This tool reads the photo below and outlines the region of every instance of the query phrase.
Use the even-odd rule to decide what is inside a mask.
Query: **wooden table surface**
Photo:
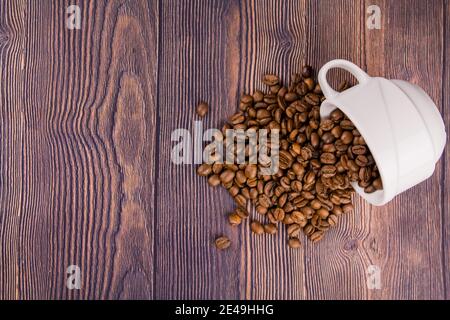
[[[431,178],[399,196],[383,207],[374,207],[356,197],[356,211],[346,217],[316,245],[305,241],[301,250],[287,249],[285,231],[274,237],[252,237],[247,225],[231,229],[225,215],[235,206],[225,190],[209,188],[206,179],[196,176],[192,165],[174,165],[171,161],[171,132],[179,127],[193,131],[195,105],[202,98],[210,103],[210,112],[204,121],[205,128],[219,127],[236,108],[239,95],[262,87],[261,75],[268,72],[280,74],[285,81],[306,62],[318,68],[330,59],[343,58],[353,61],[372,75],[408,80],[423,87],[440,109],[449,132],[450,112],[450,1],[347,0],[149,1],[99,1],[1,0],[0,9],[0,298],[7,299],[105,299],[132,298],[167,299],[450,299],[449,147],[445,151]],[[81,30],[71,30],[66,27],[66,9],[72,3],[81,7]],[[367,7],[373,3],[381,7],[381,30],[366,28]],[[81,267],[81,290],[70,290],[66,287],[67,269],[71,264]],[[368,268],[371,264],[380,267],[381,289],[371,289],[367,287]],[[228,251],[218,252],[212,245],[215,236],[224,233],[234,242]],[[350,76],[344,73],[333,73],[330,78],[335,83]]]

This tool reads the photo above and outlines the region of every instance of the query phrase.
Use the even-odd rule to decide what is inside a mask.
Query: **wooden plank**
[[[450,172],[449,168],[450,164],[450,150],[448,146],[450,131],[450,57],[450,42],[448,38],[450,35],[450,1],[445,0],[443,9],[444,31],[443,29],[444,49],[443,62],[442,66],[443,70],[443,80],[442,101],[443,107],[442,111],[444,119],[447,135],[447,145],[444,151],[441,161],[442,168],[441,169],[442,181],[441,197],[443,213],[442,214],[443,237],[442,252],[442,256],[444,267],[444,281],[445,299],[450,300],[450,274],[448,271],[450,268],[450,193]]]
[[[24,132],[23,106],[24,96],[23,80],[24,72],[21,63],[23,52],[23,45],[25,34],[24,11],[26,5],[25,1],[0,1],[0,8],[0,130],[1,134],[0,147],[0,299],[15,299],[20,298],[20,274],[19,270],[21,263],[19,238],[23,199],[23,167],[22,152]]]
[[[7,255],[8,271],[2,274],[9,291],[14,289],[18,298],[153,298],[153,229],[156,128],[156,99],[158,8],[157,3],[107,1],[79,2],[81,9],[81,30],[69,30],[66,26],[66,8],[72,3],[68,1],[27,1],[26,25],[27,37],[24,50],[23,81],[16,82],[24,87],[24,112],[14,111],[15,117],[20,116],[24,128],[21,153],[18,161],[22,175],[22,191],[16,186],[5,197],[22,196],[19,218],[12,218],[9,212],[2,212],[3,219],[15,219],[16,223],[6,223],[1,235],[4,242],[9,235],[20,247],[13,262]],[[81,290],[69,290],[66,286],[66,270],[69,265],[78,265],[81,269]],[[2,141],[2,147],[10,148],[11,141]],[[8,148],[3,157],[14,157]],[[7,245],[4,249],[8,255],[13,246]],[[20,106],[19,101],[13,101],[11,108]],[[7,182],[14,185],[11,177]]]
[[[361,241],[368,236],[370,217],[368,213],[370,206],[358,197],[354,197],[355,212],[342,217],[337,226],[327,232],[323,240],[316,244],[306,241],[305,246],[305,274],[306,298],[311,299],[364,299],[368,298],[366,283],[366,270],[368,263],[366,253]],[[307,18],[308,32],[308,42],[307,59],[317,71],[324,64],[330,60],[340,58],[349,60],[359,65],[363,65],[364,57],[363,39],[364,29],[364,7],[362,1],[348,1],[322,0],[308,2],[308,14]],[[335,87],[344,80],[354,83],[353,78],[347,73],[340,70],[331,70],[328,78],[331,84]]]
[[[271,0],[259,1],[254,0],[250,1],[243,1],[241,8],[242,14],[242,63],[240,77],[240,88],[242,92],[252,92],[257,89],[267,91],[267,87],[261,81],[263,75],[267,73],[277,74],[281,77],[284,84],[288,84],[292,73],[301,71],[301,67],[305,62],[307,46],[306,1],[275,1]],[[287,245],[287,232],[282,226],[276,236],[258,236],[251,233],[246,226],[247,234],[245,240],[248,244],[247,259],[247,269],[248,279],[245,299],[305,299],[306,293],[304,274],[304,249],[297,250],[289,249]],[[257,220],[261,217],[253,210],[252,215]]]
[[[234,208],[233,201],[224,188],[214,190],[208,185],[206,179],[195,175],[195,165],[175,165],[171,160],[171,149],[177,142],[170,143],[172,131],[185,127],[193,135],[194,121],[199,119],[195,114],[196,104],[201,100],[207,101],[211,108],[203,122],[204,128],[221,128],[224,121],[237,107],[240,61],[241,15],[237,1],[163,1],[161,8],[161,44],[159,70],[159,127],[159,162],[157,196],[156,200],[157,214],[155,221],[156,279],[155,297],[161,299],[236,299],[244,297],[247,273],[245,267],[245,241],[242,241],[244,228],[230,228],[225,215]],[[229,250],[219,252],[213,245],[215,236],[225,234],[234,242]]]
[[[367,212],[369,219],[367,226],[368,232],[361,244],[370,263],[381,267],[382,290],[370,290],[369,294],[370,298],[394,299],[441,299],[445,297],[443,278],[446,273],[442,263],[442,255],[444,251],[442,240],[442,203],[446,197],[442,188],[443,169],[445,164],[441,161],[437,164],[435,173],[430,179],[405,192],[383,207],[367,207]],[[367,71],[372,75],[409,81],[422,87],[430,96],[441,110],[442,102],[443,30],[443,12],[442,1],[427,1],[417,1],[366,1],[366,6],[376,4],[380,7],[382,16],[382,30],[365,30],[366,39],[365,43]]]

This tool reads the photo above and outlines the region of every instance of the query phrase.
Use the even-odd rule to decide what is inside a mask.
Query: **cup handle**
[[[366,82],[370,79],[369,75],[356,65],[349,61],[341,59],[335,59],[337,60],[332,60],[325,64],[320,70],[318,75],[318,79],[321,89],[323,93],[326,98],[331,98],[335,96],[339,93],[332,88],[327,81],[326,75],[329,70],[335,68],[340,68],[345,70],[349,72],[354,76],[355,76],[359,83],[362,84]]]

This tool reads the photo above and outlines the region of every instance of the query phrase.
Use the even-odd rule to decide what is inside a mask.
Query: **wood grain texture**
[[[261,81],[263,75],[268,73],[280,75],[285,84],[289,83],[291,73],[300,72],[305,60],[306,42],[304,37],[306,33],[306,18],[304,14],[306,10],[306,1],[244,1],[241,7],[242,15],[242,60],[240,78],[240,93],[253,92],[257,89],[265,91],[269,90]],[[304,273],[304,250],[288,250],[286,230],[281,226],[276,236],[257,236],[251,233],[246,225],[247,230],[248,252],[248,282],[246,299],[306,299]],[[252,209],[252,215],[254,219],[259,220],[260,216]]]
[[[316,244],[305,241],[305,279],[308,299],[368,299],[368,294],[366,282],[366,270],[369,265],[366,252],[361,244],[362,240],[367,236],[370,222],[367,213],[370,207],[358,197],[354,197],[356,211],[348,215],[342,216],[337,226],[326,233],[324,240]],[[365,10],[362,1],[312,1],[308,2],[308,43],[307,60],[318,70],[324,63],[337,58],[347,59],[361,66],[364,59],[363,37],[365,26]],[[335,87],[344,80],[354,84],[352,77],[341,70],[332,70],[328,77]]]
[[[442,166],[439,161],[433,176],[426,181],[401,194],[388,204],[380,208],[373,207],[366,211],[370,214],[368,223],[369,233],[362,244],[366,250],[369,261],[381,267],[382,289],[378,292],[373,292],[375,297],[385,299],[442,299],[445,294],[443,279],[447,269],[442,263],[443,246],[442,241],[442,203],[444,194],[442,184]],[[421,86],[430,96],[442,112],[442,99],[443,33],[443,12],[442,1],[433,1],[426,3],[419,1],[397,1],[394,7],[390,1],[374,1],[380,6],[383,17],[381,30],[366,30],[365,48],[367,69],[370,74],[395,79],[403,79]],[[416,151],[420,153],[420,145]]]
[[[17,53],[24,56],[9,60],[9,50],[3,51],[7,59],[2,62],[2,71],[8,72],[13,67],[21,67],[21,75],[14,79],[21,93],[3,92],[2,97],[3,112],[19,118],[11,129],[21,140],[3,140],[2,148],[13,148],[14,152],[2,149],[2,155],[12,163],[5,176],[10,177],[1,190],[8,197],[0,202],[9,208],[2,211],[2,226],[9,228],[2,232],[2,298],[153,298],[153,222],[155,135],[158,7],[145,2],[89,1],[78,3],[82,10],[82,30],[70,30],[66,28],[66,10],[70,1],[27,1],[25,8],[12,1],[7,12],[17,8],[25,17],[26,41]],[[79,265],[82,278],[81,290],[67,290],[66,285],[66,270],[69,265]],[[19,39],[14,32],[21,25],[7,22],[10,39]],[[16,165],[21,181],[13,181],[11,170]],[[12,207],[9,197],[21,199]],[[14,111],[9,108],[22,106],[23,110]],[[2,118],[2,131],[8,121]],[[24,101],[10,101],[16,96]],[[1,166],[8,169],[8,161]]]
[[[157,214],[155,221],[156,273],[157,284],[155,296],[164,299],[186,298],[195,299],[241,299],[246,284],[245,257],[245,242],[240,241],[245,229],[230,229],[225,215],[234,208],[233,202],[225,189],[212,190],[205,179],[196,175],[194,165],[175,165],[171,160],[171,149],[177,144],[178,138],[171,143],[172,131],[183,127],[194,137],[194,121],[199,120],[195,113],[195,107],[202,99],[209,103],[210,111],[203,122],[204,129],[221,127],[224,120],[235,110],[238,91],[240,56],[239,48],[240,38],[240,13],[237,1],[163,1],[161,8],[161,37],[159,71],[159,144],[158,181],[156,202]],[[212,245],[215,237],[226,233],[233,242],[232,250],[220,252]]]
[[[450,128],[450,43],[449,39],[450,35],[450,1],[445,0],[444,4],[443,13],[444,26],[443,35],[444,48],[443,61],[443,88],[442,92],[443,114],[447,135],[447,145],[445,149],[441,160],[442,192],[441,198],[442,204],[442,248],[443,246],[442,256],[444,268],[444,279],[445,299],[450,300],[450,272],[447,271],[450,269],[450,189],[450,172],[449,168],[450,162],[450,148],[448,147]]]
[[[171,160],[173,130],[183,128],[194,134],[195,106],[201,99],[210,103],[210,111],[202,123],[204,128],[220,128],[227,117],[235,111],[240,94],[263,88],[261,76],[268,72],[281,75],[284,82],[307,61],[317,70],[326,62],[337,57],[352,60],[373,75],[407,80],[422,86],[437,104],[445,120],[447,132],[450,124],[450,39],[450,5],[448,0],[421,1],[417,0],[288,0],[177,1],[113,0],[41,1],[3,0],[0,6],[0,299],[418,299],[450,299],[450,226],[449,207],[450,152],[447,147],[435,173],[429,180],[407,191],[384,207],[372,207],[357,196],[355,213],[344,216],[317,246],[303,240],[303,248],[297,251],[287,248],[284,228],[274,237],[254,237],[246,224],[234,229],[227,224],[226,215],[236,206],[223,188],[212,189],[203,178],[195,175],[195,165],[175,165]],[[80,5],[82,17],[81,31],[66,29],[66,8],[71,4]],[[381,8],[382,30],[367,30],[366,25],[366,7],[374,3]],[[366,284],[368,265],[378,265],[381,269],[382,290],[369,290]],[[68,290],[66,268],[73,264],[81,267],[81,290]],[[212,244],[215,236],[226,234],[233,242],[228,251],[217,251]],[[328,79],[336,86],[342,79],[353,80],[348,73],[332,71]]]

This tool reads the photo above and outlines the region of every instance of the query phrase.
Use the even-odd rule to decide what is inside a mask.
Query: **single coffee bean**
[[[207,113],[208,111],[208,104],[205,102],[200,102],[197,106],[196,111],[199,116],[203,118]]]
[[[313,79],[309,77],[304,79],[304,83],[306,84],[308,91],[312,91],[314,89],[315,85],[315,83]]]
[[[363,155],[358,155],[355,160],[356,165],[360,166],[358,167],[363,167],[368,165],[369,163],[369,161],[367,157]]]
[[[295,249],[296,249],[301,247],[301,243],[299,239],[297,238],[289,238],[288,243],[289,247]]]
[[[338,216],[334,214],[332,214],[328,216],[327,221],[328,222],[330,226],[334,226],[336,225],[338,220]]]
[[[350,204],[344,204],[346,205],[342,206],[342,209],[343,213],[349,213],[354,210],[354,208],[353,204],[349,203]]]
[[[325,219],[329,216],[329,212],[328,210],[324,208],[321,208],[317,210],[316,213],[321,219]]]
[[[312,242],[316,242],[320,241],[323,237],[324,233],[323,231],[316,231],[310,235],[310,238]]]
[[[197,174],[201,176],[207,176],[212,173],[212,166],[208,164],[201,164],[197,169]]]
[[[232,181],[233,181],[235,175],[234,171],[230,170],[226,170],[222,172],[220,176],[220,179],[222,183],[228,183]]]
[[[353,140],[353,133],[352,135],[351,131],[344,131],[341,136],[340,138],[342,142],[346,145],[350,144]]]
[[[264,230],[267,234],[271,234],[272,235],[277,233],[277,228],[275,224],[269,223],[270,224],[265,224],[264,226]]]
[[[281,208],[276,208],[273,213],[274,218],[278,221],[282,221],[284,219],[285,213],[283,209]]]
[[[265,74],[263,78],[263,83],[269,86],[271,86],[275,85],[279,83],[279,77],[275,76],[277,75],[269,74]]]
[[[236,212],[232,213],[228,216],[229,222],[232,226],[236,226],[242,223],[242,219]]]
[[[244,219],[248,218],[249,214],[247,210],[241,207],[237,207],[239,208],[236,208],[234,212],[243,219]]]
[[[302,70],[302,74],[301,74],[303,78],[308,78],[312,76],[312,67],[308,65],[304,65],[306,66],[303,66]]]
[[[238,195],[234,197],[234,199],[238,206],[242,207],[246,207],[247,203],[247,199],[241,194],[238,194]]]
[[[252,232],[258,235],[260,235],[264,233],[264,228],[263,226],[260,222],[256,221],[252,221],[250,225]]]
[[[215,174],[211,175],[208,179],[208,182],[210,185],[214,187],[219,185],[221,181],[220,180],[219,176]]]
[[[334,164],[336,162],[336,158],[334,154],[332,153],[328,153],[324,152],[326,153],[322,153],[320,157],[320,161],[325,164]]]
[[[268,208],[260,205],[257,205],[256,208],[256,212],[262,215],[266,215],[268,211]]]
[[[231,246],[231,241],[226,237],[225,236],[221,236],[221,237],[216,238],[215,243],[216,248],[220,250],[222,250],[226,249]]]
[[[383,188],[382,183],[382,182],[381,178],[378,178],[374,180],[372,184],[376,190],[381,190]]]

